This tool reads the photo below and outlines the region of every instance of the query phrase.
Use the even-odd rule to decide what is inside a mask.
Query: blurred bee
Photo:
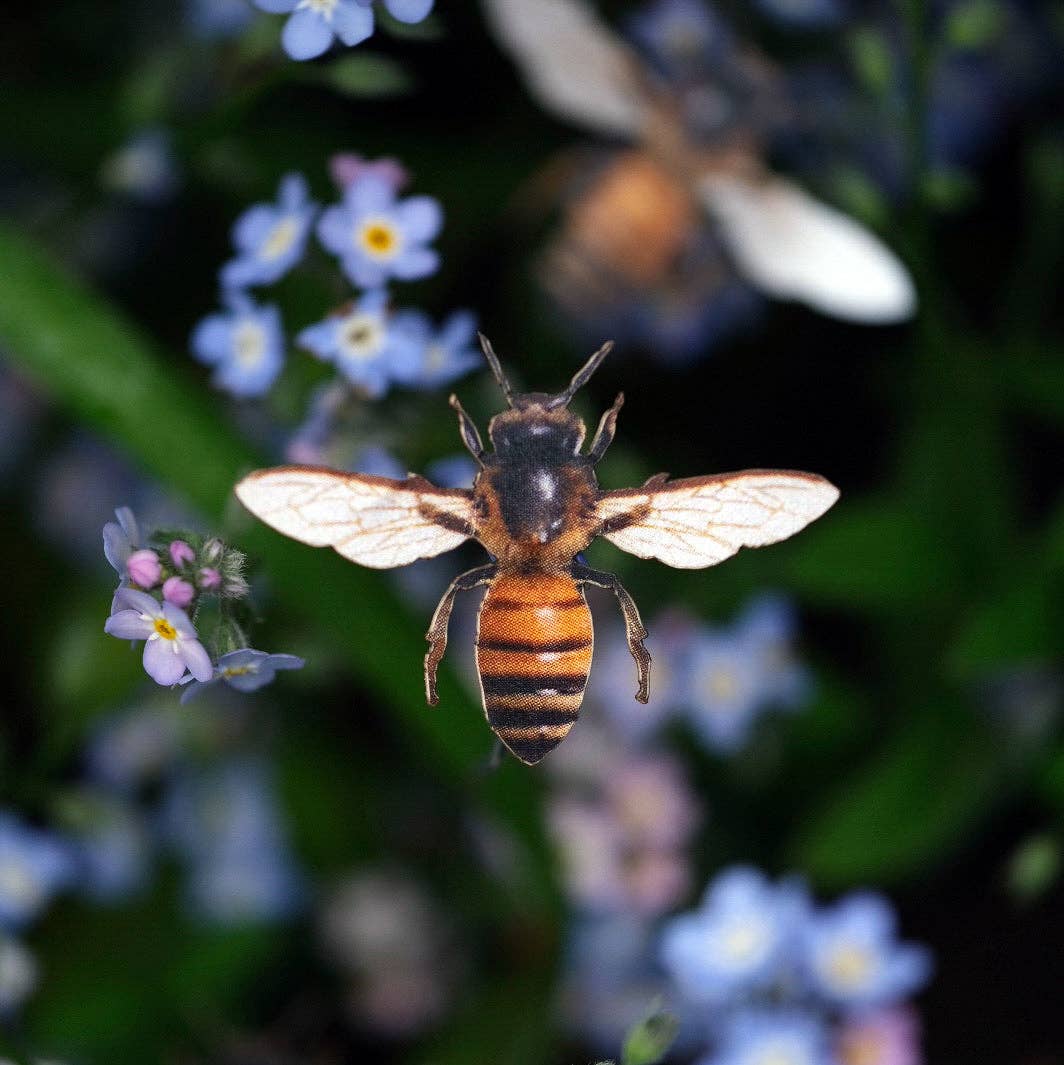
[[[538,271],[550,294],[577,319],[598,324],[624,317],[630,308],[657,297],[659,307],[685,307],[695,313],[738,276],[756,289],[775,298],[796,300],[833,317],[868,324],[902,321],[912,315],[916,299],[908,273],[894,254],[851,218],[821,203],[794,184],[771,172],[762,161],[764,130],[797,127],[777,73],[757,52],[740,49],[722,27],[712,27],[718,42],[696,42],[683,53],[680,34],[672,29],[679,84],[668,84],[579,0],[482,0],[498,41],[512,54],[532,94],[548,111],[602,135],[628,140],[637,146],[616,152],[567,207],[560,234],[545,255]],[[698,48],[707,56],[711,74],[692,57]]]
[[[451,399],[464,443],[480,467],[472,489],[440,489],[416,474],[401,480],[310,466],[288,466],[251,473],[236,486],[236,495],[251,512],[282,533],[314,546],[332,545],[344,557],[373,568],[391,568],[441,554],[474,537],[487,549],[493,560],[457,577],[439,602],[426,635],[430,645],[425,661],[426,697],[431,706],[438,702],[436,672],[447,645],[449,621],[456,593],[488,585],[478,617],[476,655],[485,715],[498,738],[522,763],[536,764],[566,736],[577,719],[592,660],[593,628],[583,589],[590,585],[612,591],[620,607],[638,676],[637,701],[648,702],[650,657],[643,644],[646,633],[634,601],[615,576],[590,568],[577,558],[596,536],[603,536],[623,550],[679,568],[701,568],[718,563],[745,546],[762,546],[792,535],[832,506],[839,493],[827,480],[809,473],[759,470],[670,481],[661,473],[639,488],[600,492],[594,470],[614,438],[623,393],[603,415],[588,451],[581,451],[587,428],[568,408],[572,398],[611,350],[609,342],[594,354],[560,394],[514,394],[488,341],[481,337],[485,354],[509,406],[489,421],[490,453],[484,449],[478,429],[454,395]]]

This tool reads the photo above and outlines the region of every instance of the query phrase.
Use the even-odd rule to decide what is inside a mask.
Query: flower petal
[[[434,5],[434,0],[384,0],[386,9],[397,20],[408,23],[417,23],[423,20],[431,11]]]
[[[401,253],[391,264],[393,276],[400,280],[415,280],[429,276],[438,269],[440,260],[438,253],[431,249],[425,248],[410,248]]]
[[[372,8],[353,3],[346,3],[341,0],[333,14],[333,23],[336,33],[344,44],[350,46],[357,45],[372,35],[374,28],[374,17]]]
[[[148,640],[144,648],[143,663],[145,670],[152,679],[162,686],[170,686],[177,683],[187,671],[183,657],[174,651],[175,641],[160,638],[153,640]]]
[[[440,203],[434,198],[427,196],[416,196],[407,199],[396,206],[395,213],[407,239],[411,241],[429,241],[437,236],[442,226],[443,217]]]
[[[121,639],[145,639],[155,630],[152,621],[145,621],[140,612],[132,609],[123,609],[112,615],[105,621],[104,632]]]
[[[277,209],[271,204],[256,204],[244,211],[233,224],[232,241],[238,252],[254,252],[268,236],[276,223],[278,215]]]
[[[288,13],[294,10],[299,0],[252,0],[256,7],[266,12],[276,14],[281,14]]]
[[[122,577],[125,573],[125,564],[131,552],[131,545],[129,539],[122,528],[117,523],[107,522],[103,528],[103,541],[105,557],[113,569]]]
[[[146,614],[152,618],[160,616],[162,612],[159,602],[152,596],[144,592],[128,587],[120,587],[115,594],[115,601],[119,603],[122,608],[134,610],[141,614]]]
[[[335,319],[328,318],[304,328],[295,336],[296,344],[323,359],[331,359],[335,357],[337,346],[337,328]]]
[[[195,327],[190,340],[190,346],[193,354],[200,361],[208,365],[212,365],[222,361],[229,356],[231,347],[231,322],[226,315],[215,314],[204,319]]]
[[[197,680],[204,683],[212,679],[214,675],[214,668],[209,656],[200,642],[195,639],[181,639],[179,642],[180,652],[177,657],[181,658],[188,669]]]
[[[331,26],[321,17],[308,8],[295,11],[286,23],[282,33],[282,44],[287,54],[295,60],[307,60],[321,55],[329,48],[334,36]]]

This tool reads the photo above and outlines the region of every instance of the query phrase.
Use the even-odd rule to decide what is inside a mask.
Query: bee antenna
[[[488,338],[482,333],[477,332],[482,350],[503,393],[509,405],[512,406],[512,389],[502,369],[498,358]]]
[[[551,401],[550,407],[564,406],[571,402],[576,392],[587,382],[614,347],[614,342],[611,340],[604,343],[587,361],[584,365],[573,377],[568,387]]]

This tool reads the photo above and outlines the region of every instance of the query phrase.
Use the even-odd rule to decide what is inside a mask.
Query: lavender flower
[[[124,587],[116,595],[116,600],[121,608],[105,622],[105,632],[122,639],[146,640],[143,658],[144,668],[156,683],[166,686],[176,684],[188,669],[197,680],[208,681],[214,674],[209,656],[198,639],[195,630],[184,611],[170,603],[160,603],[148,594]]]
[[[246,692],[256,691],[272,682],[279,670],[290,670],[303,668],[305,660],[290,654],[273,654],[251,649],[240,649],[222,655],[215,666],[213,678],[206,682],[191,680],[181,698],[181,704],[186,703],[209,685],[222,681],[237,691]]]
[[[787,1009],[779,1010],[760,1009],[741,1013],[728,1023],[719,1053],[704,1058],[701,1065],[834,1065],[825,1024],[818,1016]]]
[[[206,317],[195,327],[190,344],[193,353],[198,360],[214,367],[213,384],[240,398],[263,396],[271,387],[283,368],[285,340],[279,310],[273,305],[259,306],[243,292],[230,291],[222,297],[228,311]]]
[[[74,862],[70,846],[57,836],[31,828],[9,812],[0,812],[0,929],[19,930],[36,918],[56,893],[69,885],[74,877]]]
[[[483,359],[475,345],[476,319],[472,312],[460,311],[453,313],[439,329],[435,330],[428,316],[416,311],[404,311],[395,316],[394,327],[403,332],[419,348],[420,358],[396,368],[395,379],[411,388],[432,389],[448,384],[482,365]]]

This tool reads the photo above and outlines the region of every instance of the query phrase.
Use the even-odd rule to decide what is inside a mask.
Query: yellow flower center
[[[745,963],[754,960],[765,947],[767,939],[766,929],[762,924],[752,921],[736,922],[722,937],[722,947],[725,957],[732,962]]]
[[[710,710],[731,710],[730,705],[735,699],[738,694],[740,686],[738,677],[735,671],[722,664],[713,665],[703,676],[702,689],[706,701]]]
[[[883,1049],[874,1032],[847,1033],[841,1041],[839,1056],[844,1065],[876,1065],[884,1057]]]
[[[156,635],[163,638],[171,641],[176,639],[178,634],[175,628],[164,618],[154,618],[154,628]]]
[[[843,989],[850,990],[859,988],[867,983],[873,968],[873,959],[868,951],[851,944],[844,944],[833,950],[827,959],[826,964],[827,973],[832,982]]]
[[[376,258],[384,259],[393,257],[399,248],[400,236],[394,225],[390,221],[383,219],[366,221],[361,225],[358,235],[358,240],[367,253]]]
[[[234,666],[226,667],[223,671],[223,676],[228,677],[233,677],[247,675],[258,671],[252,666],[247,665],[243,666]]]
[[[266,337],[265,330],[256,322],[249,320],[245,320],[240,323],[235,332],[233,340],[234,353],[237,361],[241,366],[249,368],[258,364],[264,356],[266,347]]]
[[[298,220],[292,217],[285,217],[275,224],[267,237],[263,242],[260,251],[261,256],[268,260],[276,259],[283,255],[291,248],[299,233],[300,227]]]

